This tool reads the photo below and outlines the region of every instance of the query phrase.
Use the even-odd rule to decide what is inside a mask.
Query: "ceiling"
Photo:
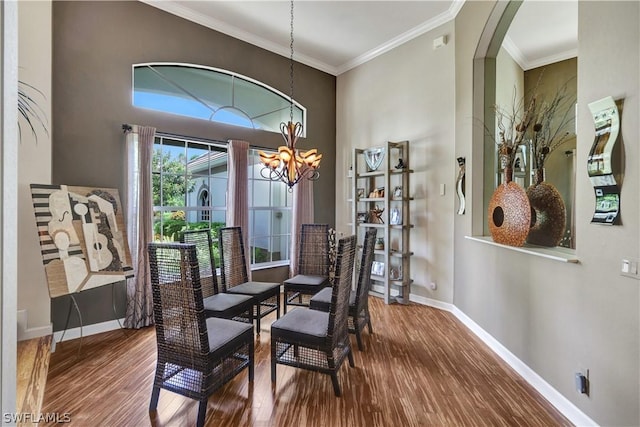
[[[365,62],[454,18],[465,0],[381,1],[347,0],[297,0],[294,4],[294,42],[295,60],[334,75],[338,75]],[[242,1],[234,0],[201,1],[163,0],[140,0],[150,5],[287,57],[290,55],[290,2],[285,0]],[[505,40],[505,48],[525,70],[540,65],[575,56],[577,51],[577,0],[551,1],[528,0],[523,3]]]

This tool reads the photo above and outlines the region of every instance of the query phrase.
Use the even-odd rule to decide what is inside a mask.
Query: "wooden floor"
[[[16,395],[16,412],[19,414],[40,414],[43,400],[50,358],[51,344],[51,335],[17,342],[17,349]],[[30,426],[35,424],[29,420],[24,420],[18,425]]]
[[[509,367],[496,356],[450,313],[415,304],[386,306],[378,298],[370,298],[374,335],[364,334],[365,351],[360,352],[352,339],[356,368],[350,368],[346,362],[338,374],[344,397],[335,398],[329,376],[278,365],[276,391],[271,388],[269,327],[275,316],[266,318],[262,325],[262,334],[256,342],[256,370],[253,385],[248,385],[246,370],[209,399],[206,422],[208,426],[367,426],[554,426],[571,424]],[[155,332],[152,327],[134,331],[116,331],[84,338],[81,357],[76,356],[77,340],[61,343],[51,358],[42,411],[46,413],[70,413],[71,425],[148,426],[186,426],[195,424],[198,402],[161,390],[157,413],[149,415],[148,408],[156,357]]]

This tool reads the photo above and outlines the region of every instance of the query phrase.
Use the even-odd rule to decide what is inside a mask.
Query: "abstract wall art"
[[[616,103],[610,96],[588,104],[595,126],[595,138],[588,157],[587,170],[595,192],[596,204],[595,211],[591,223],[610,225],[618,224],[620,205],[620,187],[614,175],[612,158],[615,144],[617,142],[620,124],[619,112]]]
[[[127,241],[122,207],[117,189],[56,185],[31,184],[31,191],[40,246],[51,299],[57,297],[111,284],[133,276],[131,257]]]

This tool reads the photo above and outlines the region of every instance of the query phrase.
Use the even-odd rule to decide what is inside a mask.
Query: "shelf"
[[[376,170],[374,171],[363,172],[355,175],[355,179],[361,178],[365,178],[376,177],[385,175],[385,170]],[[389,169],[389,173],[393,175],[399,175],[405,173],[412,173],[415,171],[411,169]]]
[[[361,173],[354,173],[354,178],[350,183],[350,196],[361,194],[350,206],[352,215],[363,219],[363,211],[384,208],[380,217],[386,223],[376,223],[360,222],[351,225],[353,233],[358,235],[360,245],[366,228],[374,228],[377,232],[375,237],[385,242],[385,247],[374,251],[375,260],[385,265],[384,275],[371,275],[371,295],[382,296],[387,304],[408,300],[411,283],[411,267],[410,234],[414,225],[410,223],[410,202],[415,199],[411,195],[411,175],[414,171],[408,167],[410,163],[409,141],[386,141],[384,158],[379,168],[373,171],[368,169],[364,155],[366,149],[353,149],[353,172],[367,170]],[[384,188],[383,197],[365,197],[379,194],[371,191]],[[392,267],[394,276],[397,272],[402,272],[403,279],[391,279]],[[396,221],[406,221],[406,224],[390,224],[392,218]],[[405,168],[395,169],[401,158]]]
[[[409,279],[405,281],[405,280],[401,278],[399,279],[389,279],[389,281],[392,285],[400,287],[411,286],[409,285],[413,283],[413,279]]]
[[[404,253],[400,251],[395,249],[392,249],[388,252],[390,252],[390,256],[400,258],[404,258],[409,257],[414,255],[414,254],[411,250],[411,252]]]
[[[494,242],[490,236],[465,236],[466,239],[502,248],[545,258],[568,263],[579,263],[579,260],[575,254],[575,251],[567,248],[557,247],[552,247],[528,246],[518,247],[505,245]]]
[[[385,172],[382,170],[374,170],[376,171],[372,171],[360,173],[355,175],[355,178],[364,178],[373,177],[384,176]]]
[[[407,173],[411,173],[415,172],[411,169],[393,169],[389,171],[391,175],[392,174],[397,174]]]
[[[358,223],[358,227],[369,227],[380,228],[384,228],[385,226],[385,224],[367,223]]]

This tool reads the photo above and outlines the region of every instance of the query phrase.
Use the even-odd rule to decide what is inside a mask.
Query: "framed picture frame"
[[[365,189],[363,188],[357,188],[356,195],[356,199],[364,198],[365,194]]]
[[[397,208],[392,208],[389,212],[389,224],[392,225],[401,225],[402,223],[402,216],[400,210]]]
[[[383,262],[375,261],[373,261],[372,265],[371,274],[377,276],[383,276],[384,274],[384,268],[385,266]]]
[[[396,186],[393,191],[392,195],[393,199],[402,199],[403,195],[403,191],[402,186]]]
[[[356,219],[356,220],[358,224],[365,223],[367,219],[368,215],[368,213],[366,212],[357,212]]]

